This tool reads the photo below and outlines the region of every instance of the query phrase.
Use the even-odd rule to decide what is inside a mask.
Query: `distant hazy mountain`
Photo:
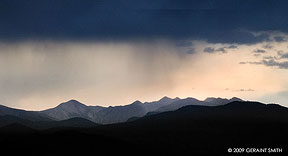
[[[148,113],[154,111],[163,106],[169,105],[170,104],[180,99],[178,98],[173,99],[166,97],[164,97],[158,101],[148,102],[143,103],[139,101],[136,101],[129,105],[109,107],[101,110],[97,113],[92,121],[97,122],[95,123],[107,124],[125,122],[130,118],[133,117],[142,117]]]
[[[143,103],[139,101],[136,101],[131,104],[122,106],[112,106],[108,107],[94,106],[87,106],[75,100],[71,100],[67,102],[62,103],[56,107],[49,109],[37,112],[38,111],[27,111],[9,108],[10,107],[0,106],[0,116],[9,115],[23,119],[31,121],[48,121],[52,119],[58,121],[65,120],[73,118],[81,118],[89,120],[99,124],[108,124],[124,122],[131,118],[137,118],[145,116],[147,114],[153,114],[153,112],[160,112],[173,111],[185,106],[189,105],[212,106],[223,105],[233,101],[243,101],[238,98],[227,99],[217,98],[208,98],[203,101],[198,100],[194,98],[187,98],[185,99],[164,97],[157,101]]]
[[[176,110],[182,107],[189,105],[208,105],[208,103],[201,101],[198,100],[194,98],[188,98],[184,99],[181,99],[174,102],[168,105],[161,107],[155,111],[160,112],[171,111]]]
[[[150,102],[146,102],[145,101],[144,106],[147,111],[147,112],[151,112],[155,111],[160,108],[168,105],[176,101],[181,100],[181,99],[177,97],[173,99],[166,96],[164,97],[158,101]]]
[[[79,117],[91,120],[94,120],[95,116],[96,113],[105,108],[106,107],[96,106],[87,106],[75,100],[70,100],[70,101],[63,103],[54,108],[48,109],[40,112],[56,120],[64,120],[72,118]]]
[[[34,111],[28,111],[17,109],[11,108],[1,105],[0,106],[0,116],[8,116],[6,115],[10,116],[19,117],[17,118],[33,121],[51,121],[51,119],[47,116],[38,112]]]
[[[185,106],[192,105],[209,106],[215,106],[222,105],[235,101],[242,101],[241,99],[237,98],[226,99],[218,98],[212,98],[210,97],[203,101],[198,100],[194,98],[190,98],[182,99],[177,100],[168,105],[161,107],[155,111],[158,112],[173,111],[183,107]]]
[[[231,102],[238,101],[244,101],[241,99],[236,97],[230,98],[232,99],[220,98],[209,97],[207,98],[203,101],[212,104],[210,105],[215,105],[215,106],[219,105],[223,105]]]
[[[140,101],[136,101],[129,105],[121,106],[109,107],[100,111],[97,113],[97,117],[93,121],[97,123],[108,124],[114,123],[125,122],[132,117],[137,118],[145,116],[147,113],[152,112],[156,110],[161,107],[166,106],[181,99],[177,98],[172,99],[168,97],[164,97],[157,101],[141,103]]]
[[[143,103],[139,101],[136,101],[131,104],[122,106],[111,106],[106,108],[98,106],[87,106],[75,100],[71,100],[60,104],[54,108],[49,109],[37,112],[30,112],[30,113],[49,117],[50,118],[60,122],[37,122],[39,123],[29,122],[31,118],[23,118],[29,121],[19,120],[14,117],[20,117],[16,115],[8,111],[2,111],[7,113],[2,115],[11,115],[13,116],[3,118],[2,126],[13,122],[32,127],[39,129],[54,127],[65,126],[68,121],[73,118],[86,119],[94,122],[100,124],[110,124],[115,123],[126,122],[129,118],[134,117],[141,117],[145,116],[148,112],[153,111],[159,108],[170,104],[176,101],[181,99],[177,98],[173,99],[166,97],[164,97],[158,101],[148,102]],[[78,123],[84,123],[82,122],[75,122],[75,126]],[[43,121],[41,120],[31,120],[34,121]],[[11,108],[4,107],[8,110]],[[27,111],[21,111],[25,113]],[[67,124],[70,126],[72,124]]]
[[[132,103],[133,104],[122,106],[117,106],[113,107],[111,106],[105,109],[103,109],[96,114],[96,116],[93,121],[97,123],[107,124],[123,122],[127,121],[130,118],[134,116],[136,117],[140,117],[144,116],[147,112],[143,104],[140,101],[136,101]]]
[[[129,105],[112,107],[112,106],[105,108],[106,107],[94,106],[87,106],[75,100],[71,100],[69,101],[61,104],[54,108],[42,111],[40,112],[54,119],[59,120],[64,120],[77,117],[84,118],[92,121],[96,123],[105,124],[120,122],[124,122],[125,121],[129,118],[133,116],[144,116],[147,112],[143,105],[140,101],[136,101],[133,103]]]
[[[177,98],[173,99],[166,97],[164,97],[158,101],[148,102],[143,103],[139,101],[136,101],[131,104],[122,106],[111,106],[106,108],[98,106],[87,106],[75,100],[71,100],[67,102],[61,104],[54,108],[42,111],[40,112],[56,120],[63,120],[71,118],[78,117],[84,118],[100,124],[107,124],[123,122],[127,121],[130,117],[142,117],[149,112],[154,111],[161,107],[168,105],[181,99]]]

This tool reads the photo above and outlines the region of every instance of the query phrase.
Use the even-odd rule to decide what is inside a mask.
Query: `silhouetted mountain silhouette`
[[[94,127],[100,125],[86,119],[77,117],[75,118],[71,118],[66,120],[56,121],[39,121],[35,122],[27,120],[26,120],[12,116],[0,116],[0,127],[3,127],[15,124],[17,125],[21,125],[23,126],[32,128],[36,130],[40,130],[52,128],[61,127],[66,127],[70,128],[74,127],[83,128]]]
[[[0,106],[0,116],[3,116],[8,115],[17,117],[23,119],[34,121],[51,121],[51,119],[47,116],[38,112],[34,111],[28,111],[17,109],[11,108],[1,105]]]
[[[288,139],[286,134],[288,130],[288,109],[279,105],[273,104],[264,104],[257,102],[242,102],[236,101],[225,105],[215,106],[201,106],[191,105],[183,107],[175,111],[165,112],[146,116],[130,122],[115,124],[96,126],[88,128],[83,128],[61,127],[30,133],[20,134],[16,131],[11,134],[0,135],[1,140],[8,140],[0,143],[4,150],[9,150],[9,147],[21,147],[23,150],[30,147],[33,147],[35,155],[46,153],[47,155],[80,154],[98,153],[135,155],[135,152],[147,155],[155,155],[220,154],[228,154],[226,149],[241,147],[241,148],[250,147],[256,148],[265,147],[274,147],[283,148],[283,152],[287,150],[286,144]],[[131,105],[137,105],[141,104],[139,101]]]
[[[40,112],[56,120],[65,120],[70,118],[79,117],[85,118],[90,120],[94,120],[93,119],[96,113],[105,108],[106,107],[96,106],[87,106],[75,100],[70,100],[70,101],[63,103],[54,108],[48,109]]]
[[[0,116],[0,127],[2,127],[13,124],[19,124],[24,126],[33,127],[34,129],[34,124],[35,122],[28,120],[13,116],[9,115],[3,115],[5,116]],[[50,121],[43,121],[46,122],[52,122]]]
[[[143,103],[139,101],[136,101],[131,104],[122,106],[111,106],[106,108],[98,106],[87,106],[75,100],[71,100],[67,102],[61,104],[54,108],[53,108],[39,112],[48,116],[53,119],[58,120],[63,120],[75,117],[79,117],[87,119],[100,124],[110,124],[115,123],[126,122],[129,118],[134,117],[143,117],[146,113],[157,110],[159,108],[170,104],[181,99],[177,98],[173,99],[166,97],[164,97],[158,101],[148,102]]]
[[[193,98],[189,97],[191,98],[181,99],[177,100],[170,104],[165,106],[161,107],[155,111],[158,112],[173,111],[185,106],[192,105],[209,106],[213,106],[222,105],[235,101],[242,101],[241,99],[237,98],[228,99],[216,98],[207,98],[206,100],[202,101],[201,101],[197,99]]]
[[[230,98],[232,99],[228,99],[218,98],[210,97],[208,98],[207,98],[203,101],[206,102],[211,103],[213,105],[222,105],[235,101],[244,101],[241,99],[236,97]]]
[[[158,101],[150,102],[145,102],[144,105],[145,109],[146,107],[147,112],[151,112],[155,111],[160,108],[171,104],[172,103],[176,101],[181,100],[181,99],[177,97],[173,99],[166,96],[165,96]]]
[[[192,105],[183,107],[175,111],[162,113],[154,115],[147,116],[140,118],[136,122],[149,122],[153,120],[159,120],[159,124],[164,123],[169,123],[168,127],[171,126],[172,121],[176,120],[181,121],[185,121],[191,119],[191,120],[198,119],[202,119],[214,121],[224,121],[233,120],[234,122],[239,120],[249,122],[264,122],[269,121],[282,122],[288,122],[288,108],[279,105],[273,104],[264,104],[257,102],[245,102],[235,101],[225,105],[210,107],[206,106]],[[177,124],[181,124],[178,121]],[[192,121],[191,124],[195,124]]]
[[[136,119],[145,116],[147,113],[148,115],[155,114],[161,112],[172,111],[176,110],[184,106],[191,105],[197,105],[210,106],[221,105],[226,104],[232,101],[238,101],[242,100],[237,98],[231,99],[211,98],[205,101],[201,101],[194,98],[188,98],[184,99],[176,98],[173,99],[166,96],[157,101],[143,103],[139,101],[136,101],[129,105],[117,106],[104,107],[98,106],[87,106],[75,100],[71,100],[60,104],[54,108],[49,109],[41,111],[28,111],[10,108],[5,106],[0,105],[0,116],[9,115],[17,117],[25,120],[36,121],[38,122],[43,121],[50,121],[54,120],[58,121],[65,120],[77,117],[82,118],[101,124],[109,124],[125,122],[129,119]]]

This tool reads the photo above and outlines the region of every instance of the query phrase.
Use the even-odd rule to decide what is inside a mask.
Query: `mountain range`
[[[166,106],[173,105],[168,109],[175,108],[175,101],[179,101],[179,106],[184,106],[178,109],[161,112],[157,110],[164,106],[156,106],[153,109],[155,112],[124,122],[111,124],[99,125],[86,119],[74,116],[71,118],[59,121],[51,120],[42,121],[36,120],[32,121],[22,118],[9,115],[0,116],[0,143],[2,152],[17,153],[21,154],[26,153],[32,155],[87,155],[93,153],[99,153],[107,155],[180,155],[226,155],[229,148],[277,148],[281,149],[283,153],[287,151],[288,112],[288,108],[275,104],[265,104],[257,102],[245,101],[235,98],[230,99],[212,98],[208,98],[202,102],[207,105],[195,105],[202,104],[201,101],[191,98],[183,99],[175,99],[165,98],[161,101],[170,101],[170,104],[162,104]],[[131,111],[125,117],[132,116],[138,113],[132,113],[134,109],[138,110],[147,104],[137,101],[129,105],[103,108],[99,112],[106,109],[113,113],[119,111]],[[84,106],[75,101],[69,101],[67,105],[73,103],[77,105],[68,110],[75,112],[75,108]],[[88,110],[83,109],[78,112],[84,112]],[[161,100],[153,102],[155,105]],[[32,112],[38,114],[43,112]],[[190,106],[185,104],[190,102]],[[60,108],[64,108],[62,103]],[[115,115],[110,117],[119,117]]]
[[[169,111],[173,111],[185,106],[190,105],[212,106],[223,105],[235,101],[243,101],[240,99],[235,97],[231,99],[215,98],[208,98],[203,101],[198,100],[194,98],[189,98],[181,99],[177,97],[172,99],[166,96],[157,101],[149,102],[144,102],[136,101],[130,104],[121,106],[111,106],[107,107],[97,106],[88,106],[75,100],[71,100],[60,104],[56,107],[41,111],[28,111],[6,107],[7,106],[0,105],[0,116],[4,116],[7,115],[34,122],[55,121],[67,120],[74,118],[83,118],[98,124],[109,124],[125,122],[132,118],[137,118],[145,116],[147,114],[155,114]]]

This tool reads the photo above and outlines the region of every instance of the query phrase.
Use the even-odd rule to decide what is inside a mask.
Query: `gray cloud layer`
[[[252,52],[256,53],[265,53],[266,51],[262,49],[257,49]]]
[[[278,67],[280,69],[288,69],[288,61],[281,62],[277,61],[276,61],[272,59],[267,60],[263,59],[262,61],[258,62],[248,62],[250,61],[246,62],[239,62],[239,64],[245,64],[260,65],[264,65],[268,67]]]
[[[288,52],[284,53],[286,52],[278,51],[278,55],[280,56],[280,59],[288,59]]]
[[[263,65],[273,67],[277,67],[281,69],[288,69],[288,61],[280,62],[276,61],[272,59],[268,60],[264,60],[262,61]]]
[[[225,50],[225,47],[218,48],[216,49],[211,47],[207,47],[203,49],[203,52],[210,53],[214,53],[219,52],[224,53],[228,52]]]
[[[275,36],[274,39],[276,42],[283,42],[287,40],[283,37],[281,36]]]
[[[228,88],[224,89],[227,91],[238,92],[252,92],[256,90],[250,88],[248,89],[242,89],[244,88],[238,89],[233,89]]]
[[[221,47],[219,48],[207,47],[203,49],[203,52],[208,53],[217,53],[215,52],[227,53],[226,49],[236,49],[239,47],[237,46],[232,44],[232,45]]]

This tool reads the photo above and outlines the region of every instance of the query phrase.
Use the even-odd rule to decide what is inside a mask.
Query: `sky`
[[[288,12],[286,8],[288,2],[281,0],[276,2],[271,0],[181,0],[177,1],[165,0],[142,0],[138,1],[126,0],[113,0],[109,1],[99,0],[26,0],[2,0],[0,6],[0,104],[11,107],[32,110],[41,110],[54,107],[63,102],[74,99],[86,104],[104,106],[129,104],[136,100],[145,101],[155,101],[165,96],[182,98],[191,97],[203,100],[207,97],[220,97],[227,98],[238,97],[247,100],[255,100],[267,103],[277,103],[288,107]]]

